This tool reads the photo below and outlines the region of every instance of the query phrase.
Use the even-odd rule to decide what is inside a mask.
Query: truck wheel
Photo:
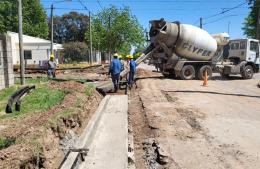
[[[207,69],[208,80],[209,79],[213,78],[212,77],[212,70],[211,66],[207,65],[205,65],[201,67],[198,72],[198,78],[199,80],[203,80],[204,78],[204,74]]]
[[[191,65],[187,65],[183,66],[183,67],[181,71],[180,76],[182,80],[192,80],[195,76],[195,68]]]
[[[252,66],[250,65],[246,65],[241,73],[243,79],[251,79],[253,77],[254,71]]]

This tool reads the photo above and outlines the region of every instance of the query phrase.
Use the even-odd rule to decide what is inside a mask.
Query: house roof
[[[50,44],[51,42],[52,41],[36,37],[25,35],[23,35],[23,42],[26,44]],[[13,43],[19,43],[19,34],[15,32],[12,32],[8,31],[7,34],[9,36],[13,39],[11,40],[15,42]],[[54,48],[58,49],[62,49],[62,44],[54,43]]]

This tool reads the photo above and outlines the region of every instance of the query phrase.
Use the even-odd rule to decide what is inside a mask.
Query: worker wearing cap
[[[48,76],[51,78],[55,78],[56,77],[55,73],[56,67],[56,62],[54,60],[54,55],[52,54],[51,53],[50,58],[48,62],[48,66],[47,64],[48,68]]]
[[[116,93],[119,88],[119,81],[121,69],[121,63],[119,59],[118,58],[119,56],[116,52],[114,55],[114,58],[111,63],[109,70],[109,74],[111,74],[112,79],[114,86],[114,90]]]
[[[137,64],[133,58],[133,56],[132,55],[128,55],[129,61],[130,70],[129,75],[128,83],[131,88],[133,84],[135,82],[134,78],[136,71]]]

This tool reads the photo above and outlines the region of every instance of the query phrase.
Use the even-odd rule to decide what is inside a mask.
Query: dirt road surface
[[[260,90],[257,86],[260,76],[259,74],[255,75],[253,80],[243,80],[238,77],[227,80],[222,79],[216,75],[213,80],[210,80],[208,87],[201,86],[203,82],[198,80],[186,81],[163,78],[159,73],[151,71],[151,68],[145,65],[141,65],[141,67],[150,70],[140,70],[137,83],[138,88],[131,91],[131,95],[129,105],[129,119],[134,137],[135,160],[136,168],[141,169],[145,168],[202,169],[246,169],[244,168],[256,169],[260,169],[260,137],[259,133],[260,125]]]

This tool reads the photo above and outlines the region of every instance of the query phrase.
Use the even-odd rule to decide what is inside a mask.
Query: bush
[[[88,47],[86,43],[82,42],[70,42],[63,45],[64,49],[64,55],[63,53],[64,59],[68,62],[76,62],[87,61],[89,57],[88,51]]]
[[[11,138],[6,138],[0,137],[0,150],[1,150],[10,146],[13,144],[15,144],[15,139]]]

